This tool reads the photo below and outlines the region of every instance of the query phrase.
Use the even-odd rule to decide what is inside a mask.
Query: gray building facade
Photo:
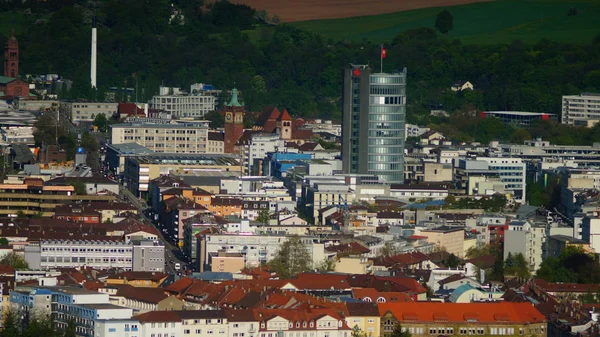
[[[153,240],[142,240],[133,242],[133,271],[164,271],[165,263],[165,256],[164,245],[162,242]]]
[[[352,65],[344,70],[343,83],[342,159],[344,173],[365,174],[372,174],[378,176],[384,183],[403,183],[406,105],[406,83],[407,71],[405,67],[402,72],[386,73],[372,73],[368,65]]]

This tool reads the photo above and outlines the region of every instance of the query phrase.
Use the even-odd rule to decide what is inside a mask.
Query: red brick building
[[[0,97],[29,97],[29,84],[19,79],[18,80],[19,72],[19,53],[18,42],[14,35],[14,30],[11,29],[11,34],[5,47],[4,60],[4,76],[0,76]]]

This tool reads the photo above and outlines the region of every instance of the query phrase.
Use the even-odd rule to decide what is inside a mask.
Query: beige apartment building
[[[108,119],[118,112],[118,103],[98,102],[60,102],[60,110],[61,114],[68,116],[72,122],[92,121],[100,114],[104,114]]]
[[[245,268],[245,261],[244,256],[240,253],[233,253],[221,251],[217,252],[213,252],[209,253],[209,262],[211,266],[211,271],[216,272],[223,272],[238,273]]]
[[[416,235],[427,237],[427,242],[434,244],[439,248],[443,248],[449,253],[456,255],[458,257],[464,257],[464,229],[460,228],[445,226],[440,227],[431,229],[421,229]]]
[[[209,132],[208,126],[195,123],[162,124],[142,123],[123,123],[111,126],[111,144],[115,144],[136,143],[147,148],[152,151],[163,153],[182,153],[191,154],[214,153],[223,153],[224,144],[222,134],[215,132]]]

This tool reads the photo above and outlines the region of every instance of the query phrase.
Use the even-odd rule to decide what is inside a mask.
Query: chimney
[[[91,64],[90,75],[92,89],[97,87],[96,79],[97,57],[97,35],[96,20],[96,16],[93,16],[92,21],[92,26],[91,49]]]

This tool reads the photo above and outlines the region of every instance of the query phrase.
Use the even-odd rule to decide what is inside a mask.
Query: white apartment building
[[[27,126],[23,126],[19,127],[4,127],[0,128],[0,132],[2,140],[0,144],[6,146],[12,144],[25,144],[31,146],[35,144],[33,133],[33,127]]]
[[[600,121],[600,93],[583,93],[580,95],[570,95],[562,97],[562,108],[561,123],[581,126],[592,127]]]
[[[262,175],[262,161],[266,156],[268,152],[276,152],[281,149],[285,148],[285,141],[276,134],[253,134],[248,146],[247,157],[247,171],[252,175]]]
[[[561,166],[565,166],[565,164],[577,165],[578,163],[587,164],[591,161],[596,161],[600,160],[600,143],[595,143],[591,146],[559,145],[554,145],[547,141],[539,139],[525,141],[523,145],[515,144],[503,144],[499,145],[502,155],[506,157],[517,157],[526,160],[546,162],[554,162]]]
[[[104,114],[107,119],[117,113],[118,109],[118,103],[98,102],[60,102],[60,110],[62,114],[68,116],[72,122],[92,121],[100,114]]]
[[[153,96],[149,103],[151,109],[163,110],[172,114],[173,117],[178,118],[190,117],[194,118],[198,117],[202,117],[207,113],[215,110],[216,97],[212,95],[192,95],[170,94],[165,95]]]
[[[581,226],[581,239],[589,243],[590,247],[596,251],[596,252],[600,252],[600,217],[584,217]]]
[[[71,322],[76,322],[75,332],[79,336],[113,336],[136,337],[140,336],[137,322],[130,320],[133,313],[132,309],[110,304],[109,295],[75,287],[36,287],[30,288],[25,287],[16,289],[9,294],[12,308],[20,312],[29,311],[42,314],[50,314],[57,328],[62,330]]]
[[[207,234],[199,240],[203,240],[198,245],[200,251],[199,260],[201,266],[207,262],[210,253],[216,253],[223,250],[229,253],[241,253],[244,257],[246,266],[251,267],[259,266],[272,260],[275,256],[283,243],[289,239],[289,236],[283,235],[251,235],[229,234]],[[305,244],[314,264],[321,263],[325,258],[324,245],[320,243],[315,243],[316,238],[309,236],[300,238]]]
[[[405,124],[405,140],[410,137],[418,137],[431,130],[430,129],[430,128],[420,126],[411,124]]]
[[[510,252],[513,255],[521,253],[525,258],[531,272],[534,273],[538,270],[542,261],[546,243],[546,230],[545,226],[541,226],[527,221],[512,221],[504,235],[504,259],[506,260]]]
[[[208,140],[209,136],[208,127],[202,125],[182,123],[171,124],[131,123],[120,123],[122,124],[111,125],[111,144],[117,144],[136,143],[147,148],[152,151],[162,153],[181,153],[196,154],[209,153]],[[215,149],[214,144],[211,148]]]

